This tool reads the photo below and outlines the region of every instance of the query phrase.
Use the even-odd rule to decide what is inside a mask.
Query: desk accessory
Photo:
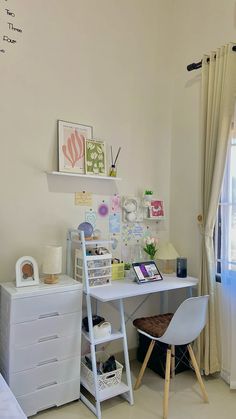
[[[84,237],[85,235],[86,240],[92,239],[93,229],[93,227],[91,223],[87,222],[85,222],[81,223],[78,227],[78,230],[84,232]]]
[[[157,252],[157,258],[158,260],[162,260],[164,264],[163,265],[162,272],[166,274],[170,274],[174,272],[174,268],[172,264],[172,261],[176,260],[179,256],[178,252],[176,250],[173,245],[169,242],[165,242],[167,243],[160,244],[160,245]]]
[[[145,248],[144,246],[143,250],[151,257],[149,258],[154,259],[155,255],[156,255],[157,249],[158,239],[156,238],[148,237],[144,239]]]
[[[109,394],[109,389],[110,387],[113,392],[121,382],[123,366],[122,364],[115,360],[114,356],[109,356],[106,352],[102,351],[98,351],[96,354],[97,383],[98,391],[107,390]],[[82,384],[84,383],[87,389],[93,394],[95,389],[94,378],[94,373],[92,369],[91,353],[82,357],[81,362],[81,378]]]
[[[103,317],[97,315],[93,315],[92,318],[92,322],[94,327],[95,326],[106,321],[105,320]],[[83,318],[82,323],[84,328],[86,332],[89,332],[89,330],[88,317],[84,317],[86,318]]]
[[[36,261],[33,257],[29,256],[23,256],[17,260],[15,269],[16,271],[16,287],[30,286],[39,284],[39,279],[38,266]]]
[[[161,274],[154,261],[148,261],[146,262],[141,262],[133,263],[132,265],[136,276],[136,280],[139,284],[158,281],[163,279]]]
[[[100,339],[108,337],[111,335],[111,324],[108,322],[101,322],[93,327],[94,338],[96,339]]]
[[[113,261],[112,266],[112,280],[115,280],[124,279],[124,272],[125,264],[122,262],[114,263]]]
[[[143,203],[144,207],[149,207],[152,199],[153,199],[153,191],[151,190],[145,190],[143,198]]]
[[[43,265],[42,269],[43,273],[48,275],[44,278],[44,283],[47,284],[54,284],[58,282],[59,280],[58,274],[61,273],[62,269],[62,247],[60,246],[45,246],[44,250]]]
[[[117,173],[117,171],[116,166],[117,162],[121,149],[121,148],[120,146],[116,155],[115,160],[113,160],[113,154],[112,145],[111,147],[111,166],[109,174],[110,177],[116,177]]]
[[[178,257],[180,258],[177,258],[177,264],[176,268],[177,272],[176,271],[177,277],[183,278],[187,277],[187,258],[182,257]]]

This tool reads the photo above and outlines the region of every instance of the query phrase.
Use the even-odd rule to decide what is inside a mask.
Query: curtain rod
[[[192,71],[202,67],[202,60],[197,63],[192,63],[187,66],[187,70],[190,71]],[[236,45],[232,47],[232,51],[235,51],[236,53]],[[208,57],[207,61],[208,63],[210,59]]]

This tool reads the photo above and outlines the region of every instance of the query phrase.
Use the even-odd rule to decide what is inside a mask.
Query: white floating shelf
[[[163,221],[166,219],[162,217],[163,218],[153,217],[144,217],[143,219],[147,221]]]
[[[118,177],[104,176],[95,175],[83,174],[73,173],[67,172],[63,172],[53,171],[51,172],[46,172],[48,175],[63,176],[78,177],[86,179],[94,179],[116,181],[116,180],[120,181],[122,179]]]

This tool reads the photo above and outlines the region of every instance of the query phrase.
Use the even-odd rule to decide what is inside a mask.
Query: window
[[[227,255],[227,265],[229,269],[236,271],[236,130],[232,130],[231,140],[228,153],[222,189],[220,202],[218,207],[217,220],[215,228],[215,233],[214,237],[215,241],[216,269],[216,280],[220,282],[222,263],[222,254]]]

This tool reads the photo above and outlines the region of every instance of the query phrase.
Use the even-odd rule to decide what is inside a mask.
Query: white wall
[[[200,249],[200,233],[196,219],[201,210],[201,201],[200,197],[201,187],[200,169],[201,161],[200,126],[200,70],[189,72],[185,68],[190,63],[200,61],[203,54],[236,39],[236,4],[234,0],[201,0],[197,1],[189,0],[179,0],[173,3],[173,14],[174,18],[173,35],[173,87],[173,101],[171,167],[170,230],[171,239],[181,253],[188,257],[189,272],[194,275],[199,275]]]
[[[82,210],[74,205],[74,192],[81,190],[80,183],[71,180],[51,182],[44,171],[57,169],[57,139],[56,124],[58,119],[94,126],[94,136],[116,147],[123,146],[118,171],[123,179],[118,189],[121,194],[135,195],[146,188],[153,189],[166,202],[167,222],[159,228],[159,237],[169,237],[170,152],[171,134],[171,58],[170,50],[171,40],[170,33],[171,1],[159,0],[46,0],[12,0],[6,5],[17,14],[13,23],[23,30],[22,34],[14,33],[17,44],[7,46],[8,51],[0,56],[1,173],[0,182],[1,197],[0,238],[0,281],[14,280],[15,262],[20,256],[29,255],[35,257],[41,267],[41,249],[44,244],[62,243],[65,253],[66,233],[68,227],[76,227],[83,219]],[[0,32],[1,38],[7,29],[5,16],[3,7]],[[156,302],[146,304],[145,313],[156,309]],[[135,344],[135,330],[130,326],[131,346]]]
[[[40,246],[52,241],[64,242],[67,226],[77,226],[81,220],[78,208],[74,206],[74,196],[70,189],[80,191],[80,184],[67,183],[70,193],[50,192],[44,170],[55,170],[57,166],[57,145],[56,120],[61,119],[94,126],[94,136],[103,139],[116,147],[123,146],[118,173],[123,179],[118,191],[123,194],[136,194],[146,188],[152,188],[165,200],[168,213],[169,204],[170,148],[170,89],[169,64],[170,60],[167,22],[170,2],[137,0],[79,0],[41,0],[33,2],[29,0],[11,0],[11,7],[17,16],[14,21],[24,32],[16,35],[18,43],[8,48],[8,53],[0,55],[1,77],[0,82],[1,142],[2,146],[1,207],[0,230],[1,243],[0,252],[0,277],[2,281],[14,279],[15,260],[26,253],[34,256],[41,263]],[[168,225],[167,221],[164,235],[168,235]],[[64,183],[60,189],[65,192]]]

